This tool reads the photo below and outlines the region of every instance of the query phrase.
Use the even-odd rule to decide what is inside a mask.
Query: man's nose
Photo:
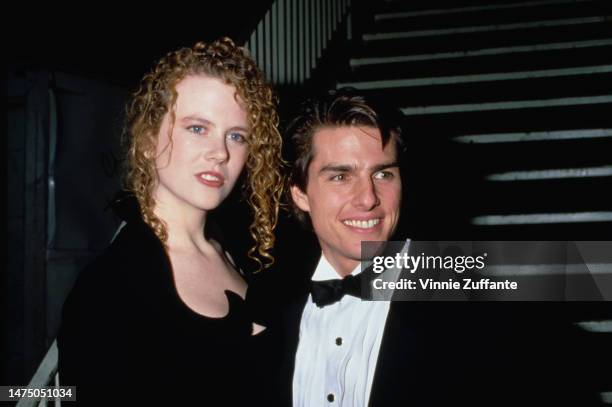
[[[380,204],[380,203],[374,182],[371,178],[367,177],[369,178],[358,181],[356,185],[354,190],[353,203],[356,208],[363,210],[371,210]]]

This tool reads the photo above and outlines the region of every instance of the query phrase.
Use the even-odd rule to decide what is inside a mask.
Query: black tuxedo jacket
[[[369,407],[457,405],[517,406],[522,405],[600,405],[599,397],[589,375],[588,361],[583,360],[580,350],[585,346],[578,330],[559,319],[554,304],[485,302],[415,301],[398,302],[393,301],[389,310],[369,401]],[[301,316],[309,294],[309,281],[320,257],[311,255],[300,259],[293,257],[291,267],[281,265],[250,285],[248,296],[261,321],[269,327],[269,360],[267,374],[278,395],[276,406],[292,405],[292,382]]]

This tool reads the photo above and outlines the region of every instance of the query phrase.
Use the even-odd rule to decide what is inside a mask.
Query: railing
[[[346,21],[347,31],[342,33],[349,40],[351,36],[351,0],[276,0],[252,33],[246,45],[261,69],[266,73],[267,79],[278,85],[297,85],[302,84],[311,77],[312,72],[325,51],[337,30]]]
[[[58,354],[57,342],[55,339],[49,349],[27,387],[30,388],[39,388],[47,386],[52,386],[59,387]],[[43,397],[42,399],[28,398],[23,398],[17,403],[16,407],[47,407],[49,400]],[[62,402],[58,399],[54,399],[54,407],[60,407]]]

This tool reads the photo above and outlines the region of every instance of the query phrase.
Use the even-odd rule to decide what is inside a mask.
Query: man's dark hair
[[[376,128],[381,132],[381,139],[383,149],[392,137],[396,142],[397,159],[400,164],[405,144],[402,139],[401,125],[402,115],[399,110],[385,105],[382,101],[363,94],[352,88],[343,88],[336,90],[332,90],[322,97],[309,99],[302,103],[296,114],[285,130],[287,153],[290,166],[290,174],[288,178],[289,187],[296,186],[305,192],[308,182],[308,169],[314,155],[312,139],[315,133],[322,128],[329,128],[349,126],[359,126]],[[290,188],[286,188],[288,199],[293,213],[303,226],[311,228],[310,217],[297,207],[290,196]]]

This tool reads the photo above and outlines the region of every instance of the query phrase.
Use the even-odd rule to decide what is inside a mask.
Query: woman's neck
[[[211,245],[206,239],[204,235],[204,229],[206,224],[207,212],[196,208],[186,203],[177,202],[174,200],[161,199],[155,198],[156,203],[154,210],[155,215],[164,222],[166,226],[168,239],[166,243],[168,248],[172,249],[189,250],[197,249],[203,252],[210,250]]]

